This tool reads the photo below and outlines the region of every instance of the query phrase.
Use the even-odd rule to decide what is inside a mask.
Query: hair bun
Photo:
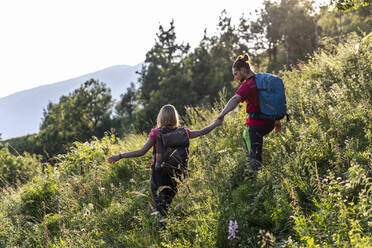
[[[239,55],[233,64],[233,68],[234,68],[238,69],[243,68],[247,69],[247,71],[250,71],[250,64],[249,55],[247,54],[242,55],[244,54],[240,55]]]
[[[239,55],[237,59],[235,60],[239,60],[244,62],[248,62],[249,60],[249,55],[247,54],[243,54],[245,55]]]

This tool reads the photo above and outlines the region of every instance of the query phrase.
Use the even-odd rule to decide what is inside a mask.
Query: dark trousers
[[[177,183],[176,178],[178,177],[173,170],[164,170],[166,169],[155,170],[153,166],[151,173],[151,178],[150,183],[152,196],[154,201],[156,210],[159,211],[162,216],[166,216],[167,211],[169,206],[177,191]]]
[[[247,158],[250,163],[251,169],[255,171],[259,170],[261,166],[262,160],[262,155],[263,137],[274,129],[274,122],[271,122],[273,123],[263,125],[253,126],[247,126],[244,131],[243,134],[243,142],[245,147]]]

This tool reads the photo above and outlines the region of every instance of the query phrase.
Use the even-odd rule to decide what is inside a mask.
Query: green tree
[[[155,125],[155,119],[160,107],[167,103],[173,104],[183,116],[185,112],[185,106],[194,106],[213,103],[218,98],[218,92],[225,88],[227,89],[228,93],[232,93],[234,89],[232,82],[231,68],[232,62],[239,53],[248,52],[247,40],[246,43],[241,42],[247,33],[243,32],[240,34],[236,27],[231,24],[231,19],[224,10],[220,16],[218,26],[218,32],[215,36],[208,37],[205,30],[204,36],[199,45],[194,51],[189,53],[189,46],[176,43],[175,27],[173,21],[167,30],[160,26],[155,45],[146,55],[146,64],[140,73],[139,103],[144,106],[136,115],[136,126],[140,127],[140,131],[147,130]]]
[[[135,126],[134,124],[136,116],[136,110],[138,106],[137,99],[137,91],[135,87],[134,83],[131,83],[130,87],[128,87],[126,93],[121,94],[119,102],[115,106],[115,110],[116,114],[115,118],[111,121],[111,133],[117,135],[121,136],[126,133],[135,132]]]
[[[214,103],[218,97],[218,92],[225,88],[229,95],[233,93],[234,87],[232,83],[233,77],[232,79],[231,69],[232,63],[238,54],[248,52],[248,48],[243,41],[243,36],[247,33],[241,32],[231,24],[231,18],[228,16],[226,11],[222,11],[219,20],[217,34],[211,37],[207,37],[206,30],[204,36],[199,45],[193,52],[189,54],[185,60],[185,67],[190,68],[186,71],[190,74],[191,80],[191,89],[196,95],[195,101],[190,105],[195,106],[199,106],[206,103],[208,105]]]
[[[93,136],[104,137],[104,132],[110,128],[110,119],[112,104],[112,98],[110,93],[110,89],[98,81],[91,79],[83,84],[72,93],[67,96],[62,96],[58,104],[49,103],[47,107],[44,111],[44,117],[40,128],[39,137],[44,151],[50,156],[60,153],[66,152],[65,146],[71,145],[73,141],[85,141],[89,139]]]
[[[151,48],[149,52],[147,52],[145,62],[142,69],[139,73],[139,78],[138,80],[140,84],[139,91],[139,99],[144,105],[150,99],[152,91],[159,89],[159,83],[164,76],[166,71],[172,64],[181,60],[183,54],[187,53],[189,49],[189,45],[180,45],[176,43],[176,37],[174,21],[172,19],[169,29],[165,29],[161,24],[159,27],[159,31],[156,35],[155,46]]]
[[[284,64],[288,66],[292,64],[297,64],[298,61],[306,59],[312,52],[316,50],[318,45],[317,38],[318,27],[316,23],[317,18],[311,1],[307,0],[282,0],[279,2],[265,1],[264,6],[257,21],[251,23],[251,32],[255,34],[257,38],[262,39],[262,32],[264,33],[264,37],[261,48],[265,49],[268,55],[268,71],[277,71],[283,68]]]
[[[10,151],[9,144],[8,143],[4,144],[0,144],[0,189],[7,186],[16,187],[28,181],[33,177],[41,172],[41,163],[40,165],[41,156],[35,155],[31,155],[27,153],[23,155],[13,155]]]
[[[38,138],[38,134],[29,134],[31,135],[26,135],[18,137],[15,137],[2,142],[3,144],[8,143],[9,149],[12,154],[17,155],[23,154],[26,152],[32,154],[42,154],[42,147],[40,142]]]
[[[119,102],[116,104],[115,108],[117,115],[122,116],[128,116],[131,122],[132,120],[133,122],[133,115],[135,110],[136,104],[136,91],[134,83],[132,82],[130,86],[131,87],[128,87],[126,92],[125,94],[121,94],[121,98]]]
[[[346,11],[352,9],[356,9],[362,6],[369,6],[370,4],[370,0],[331,0],[330,4],[336,8],[337,10]]]
[[[323,37],[328,37],[333,38],[336,42],[340,42],[345,35],[349,33],[354,32],[358,33],[358,35],[364,35],[364,33],[370,33],[372,30],[372,22],[371,5],[365,7],[361,7],[357,9],[352,9],[346,12],[340,11],[330,11],[328,6],[321,7],[320,12],[320,16],[318,22],[320,29],[320,35]]]
[[[169,29],[165,29],[161,24],[159,27],[159,31],[156,35],[155,45],[146,55],[145,63],[139,75],[139,82],[140,86],[138,92],[138,101],[143,107],[136,115],[136,126],[141,131],[147,130],[154,126],[156,116],[161,106],[165,103],[172,103],[171,99],[172,95],[168,95],[164,94],[164,89],[166,92],[169,87],[176,90],[180,90],[179,81],[169,80],[168,76],[175,72],[175,68],[179,69],[181,65],[180,62],[184,56],[188,53],[190,46],[176,43],[176,37],[174,21],[171,21]]]

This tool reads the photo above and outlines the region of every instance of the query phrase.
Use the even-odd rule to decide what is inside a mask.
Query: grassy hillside
[[[39,158],[27,156],[27,161],[33,160],[43,172],[28,180],[5,185],[2,189],[0,204],[0,247],[245,247],[372,247],[371,177],[372,161],[372,79],[372,34],[363,39],[352,37],[340,47],[330,47],[320,52],[309,62],[292,71],[281,72],[287,89],[288,107],[293,120],[283,123],[283,131],[278,134],[272,133],[264,140],[264,166],[254,181],[249,177],[247,171],[248,166],[243,149],[241,136],[246,115],[243,108],[225,118],[224,124],[208,135],[191,141],[189,175],[179,187],[179,191],[172,204],[166,229],[157,231],[155,224],[159,216],[150,210],[151,199],[149,187],[151,152],[140,158],[123,160],[112,165],[105,162],[109,155],[140,148],[148,135],[133,135],[120,140],[114,137],[107,137],[87,143],[76,143],[69,153],[59,157],[55,167],[37,162]],[[212,109],[188,109],[187,128],[198,129],[212,122],[223,105],[226,97],[221,97],[220,103]],[[18,158],[1,149],[0,162],[6,164]],[[237,221],[238,227],[235,238],[229,239],[229,221]],[[26,159],[17,164],[25,165]]]

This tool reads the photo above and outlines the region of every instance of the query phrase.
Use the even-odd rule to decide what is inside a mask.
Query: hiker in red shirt
[[[166,216],[167,210],[171,202],[177,191],[177,181],[181,180],[186,169],[188,156],[188,140],[207,134],[222,123],[222,120],[217,120],[212,124],[200,130],[191,130],[179,127],[179,119],[177,111],[173,105],[168,104],[163,106],[159,112],[157,119],[157,128],[151,130],[151,131],[146,142],[141,149],[112,156],[108,158],[108,163],[113,163],[123,158],[129,158],[142,156],[152,147],[154,148],[153,159],[151,165],[151,178],[150,182],[152,195],[155,205],[156,210],[159,211],[162,216]],[[164,155],[163,151],[158,151],[164,148],[163,142],[167,142],[167,137],[171,137],[168,141],[168,145],[165,149],[170,149],[172,141],[177,151],[172,151],[171,154]],[[170,164],[173,162],[169,159],[180,150],[180,152],[174,161],[176,161],[176,166],[169,169],[169,167],[162,167],[163,164]],[[166,156],[168,160],[164,161]]]
[[[235,80],[242,82],[239,88],[231,98],[217,118],[223,121],[225,115],[234,109],[241,102],[246,102],[246,111],[249,115],[246,121],[246,127],[243,133],[243,140],[249,162],[253,171],[259,171],[262,161],[262,156],[263,136],[271,132],[275,127],[275,132],[281,131],[281,125],[279,120],[273,121],[258,119],[253,118],[254,114],[260,112],[259,100],[255,78],[255,74],[251,69],[248,55],[240,55],[233,64],[232,71]]]

